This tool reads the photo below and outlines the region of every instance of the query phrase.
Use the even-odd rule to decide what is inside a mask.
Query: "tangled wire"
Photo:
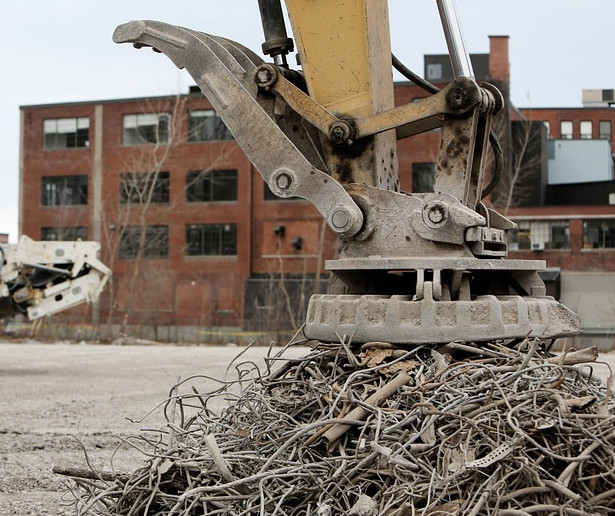
[[[210,515],[327,516],[496,515],[503,516],[612,514],[615,509],[615,415],[609,389],[593,376],[587,353],[551,356],[538,341],[526,340],[515,345],[451,343],[436,350],[425,346],[406,351],[384,343],[370,343],[356,349],[347,343],[316,345],[308,355],[298,360],[270,354],[263,372],[253,363],[236,364],[238,378],[205,395],[194,390],[180,395],[175,387],[166,407],[167,426],[155,436],[140,436],[134,442],[148,457],[145,466],[130,474],[93,473],[81,476],[72,474],[70,495],[77,515],[160,515],[171,516]],[[218,416],[210,408],[220,396],[229,402]]]

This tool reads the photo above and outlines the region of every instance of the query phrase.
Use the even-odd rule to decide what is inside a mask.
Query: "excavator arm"
[[[298,52],[299,70],[290,70],[285,56],[295,48],[287,34],[280,0],[258,0],[265,37],[262,51],[274,60],[268,63],[240,44],[221,37],[153,21],[133,21],[117,27],[113,41],[156,49],[192,76],[272,191],[280,197],[299,196],[311,201],[341,240],[340,257],[325,264],[334,277],[331,293],[310,299],[305,330],[307,337],[332,342],[347,333],[355,342],[386,341],[402,344],[521,338],[530,335],[546,339],[578,333],[578,317],[546,293],[538,271],[546,267],[544,261],[507,259],[507,233],[516,225],[482,203],[495,181],[485,187],[489,145],[499,152],[491,127],[492,118],[503,106],[503,97],[494,85],[476,83],[464,45],[452,0],[437,1],[456,79],[427,98],[399,107],[394,104],[387,0],[289,0],[285,2]],[[442,131],[433,193],[400,193],[397,154],[397,140],[436,129]]]

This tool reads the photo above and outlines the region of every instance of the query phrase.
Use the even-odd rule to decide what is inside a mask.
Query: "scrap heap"
[[[379,341],[357,347],[347,343],[317,345],[302,359],[284,359],[282,354],[268,357],[266,371],[259,371],[253,363],[237,364],[238,381],[220,383],[220,388],[206,395],[190,388],[182,395],[175,387],[165,409],[169,424],[157,436],[137,437],[132,443],[147,451],[144,466],[130,474],[92,473],[87,480],[73,475],[71,491],[78,516],[157,515],[310,515],[327,516],[478,515],[525,516],[531,514],[605,515],[615,511],[615,407],[608,388],[592,375],[595,354],[589,351],[550,355],[537,340],[524,340],[512,346],[492,343],[479,347],[454,342],[436,349],[425,346],[408,351]],[[222,396],[230,404],[217,415],[209,408]],[[191,378],[181,383],[187,389]]]

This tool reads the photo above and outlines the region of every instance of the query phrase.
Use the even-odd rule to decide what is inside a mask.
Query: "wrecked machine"
[[[0,319],[23,314],[29,321],[40,321],[45,317],[84,303],[92,303],[97,300],[112,272],[98,258],[100,243],[92,241],[36,241],[23,235],[16,244],[0,244]]]

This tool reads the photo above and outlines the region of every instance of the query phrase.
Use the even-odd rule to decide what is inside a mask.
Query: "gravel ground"
[[[54,344],[0,342],[0,482],[0,515],[62,515],[73,514],[61,502],[63,478],[51,472],[54,465],[85,466],[82,443],[94,464],[101,469],[110,470],[113,452],[126,436],[138,433],[141,428],[162,428],[162,416],[148,417],[143,423],[132,423],[126,418],[139,419],[164,400],[178,379],[198,374],[222,378],[228,365],[242,349],[235,347],[185,346],[124,346],[58,343]],[[141,455],[124,447],[112,462],[117,471],[133,471],[143,460]],[[250,348],[244,358],[257,359],[263,356],[267,348]],[[189,385],[196,385],[201,393],[216,384],[202,380],[196,380]]]
[[[67,515],[72,513],[61,504],[62,478],[51,471],[54,465],[84,466],[85,462],[82,446],[87,450],[91,461],[99,468],[109,470],[113,452],[126,436],[137,433],[144,427],[162,427],[162,418],[153,416],[140,423],[132,423],[126,418],[139,419],[164,400],[178,379],[198,374],[222,378],[230,362],[241,351],[238,347],[123,346],[57,343],[53,344],[0,342],[0,483],[0,515]],[[131,471],[144,460],[138,453],[123,448],[113,461],[113,467],[118,471]],[[203,379],[196,379],[190,383],[204,393],[214,383]],[[244,357],[257,360],[266,352],[266,348],[251,348]],[[615,353],[600,357],[615,369]],[[597,365],[597,373],[605,379],[609,374],[607,366]]]

